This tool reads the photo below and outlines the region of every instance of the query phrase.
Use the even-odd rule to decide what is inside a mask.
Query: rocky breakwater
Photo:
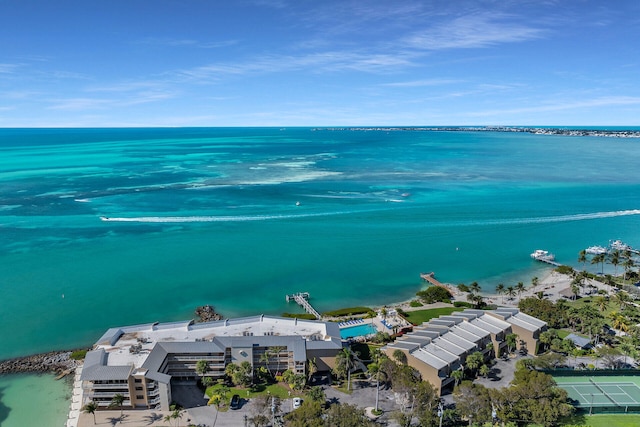
[[[195,313],[199,318],[199,322],[206,322],[222,320],[223,316],[216,312],[214,307],[210,305],[203,305],[205,306],[200,306],[196,308]]]
[[[60,351],[58,352],[51,352],[6,360],[0,362],[0,374],[29,373],[52,373],[61,374],[72,371],[76,368],[78,361],[71,358],[72,351]]]

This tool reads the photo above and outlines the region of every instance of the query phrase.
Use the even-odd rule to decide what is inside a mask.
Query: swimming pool
[[[342,339],[347,339],[361,336],[365,336],[377,333],[376,327],[370,324],[361,324],[359,325],[340,329],[340,334]]]

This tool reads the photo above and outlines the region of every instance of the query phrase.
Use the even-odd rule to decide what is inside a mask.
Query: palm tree
[[[401,350],[400,349],[396,349],[392,354],[393,358],[399,363],[405,365],[406,365],[408,361],[407,358],[406,354]]]
[[[318,372],[318,368],[315,356],[313,359],[309,359],[307,360],[308,368],[308,376],[309,382],[312,378],[314,374]]]
[[[603,272],[604,263],[606,259],[606,255],[604,253],[602,254],[598,254],[593,257],[591,261],[591,264],[597,264],[595,265],[602,263],[602,267],[601,272],[602,274]]]
[[[614,296],[615,302],[619,304],[621,310],[622,312],[629,303],[630,305],[631,299],[629,295],[626,291],[620,291]]]
[[[222,385],[216,390],[221,396],[224,400],[226,397],[227,393],[229,393],[230,389],[228,386],[224,385]]]
[[[179,427],[179,421],[182,417],[184,413],[184,411],[179,407],[175,405],[171,405],[170,410],[171,408],[172,412],[170,415],[170,419],[172,419],[176,420],[176,427]]]
[[[376,379],[376,390],[375,409],[376,413],[378,411],[379,401],[379,382],[381,373],[387,380],[386,376],[387,374],[382,370],[380,362],[382,356],[380,351],[376,349],[378,354],[372,354],[374,362],[368,365],[367,368],[371,375],[375,375]]]
[[[626,337],[623,337],[621,342],[619,346],[621,352],[623,353],[625,357],[624,362],[626,366],[627,363],[627,357],[632,354],[635,350],[635,346],[632,341],[632,339],[628,336],[624,336]]]
[[[602,295],[595,298],[594,302],[601,312],[605,311],[608,305],[608,298]]]
[[[286,350],[286,347],[280,346],[275,346],[270,348],[270,356],[276,356],[277,358],[277,370],[279,374],[280,372],[280,366],[281,360],[280,353],[284,350]]]
[[[96,402],[95,401],[91,401],[87,403],[87,404],[83,406],[82,410],[84,413],[91,414],[93,415],[94,423],[95,426],[96,422],[95,413],[98,408],[98,406]]]
[[[583,270],[584,270],[587,259],[586,254],[586,250],[581,250],[579,253],[578,262],[583,264]]]
[[[269,351],[267,348],[259,357],[259,361],[264,364],[270,376],[273,378],[273,375],[270,369],[270,363],[269,365],[270,360]]]
[[[513,286],[510,286],[506,288],[506,293],[508,297],[510,300],[514,298],[516,295],[516,291]]]
[[[490,368],[485,364],[482,364],[479,369],[478,371],[480,375],[486,378],[490,372]]]
[[[505,290],[505,288],[504,284],[500,283],[496,286],[496,292],[499,296],[502,295],[502,303],[504,303],[504,299],[503,295]]]
[[[120,415],[122,418],[123,412],[123,405],[125,398],[123,394],[118,393],[113,396],[113,397],[110,404],[109,405],[110,409],[112,407],[119,407],[120,409]]]
[[[620,263],[621,259],[621,255],[620,251],[617,249],[611,252],[610,257],[610,262],[615,268],[615,276],[617,276],[617,268]]]
[[[542,332],[539,336],[539,340],[540,344],[542,344],[544,349],[546,349],[557,336],[556,332],[551,330],[549,330]]]
[[[476,370],[483,364],[484,360],[484,358],[481,352],[477,351],[473,353],[469,355],[468,355],[465,361],[466,368],[475,373]]]
[[[626,278],[629,270],[635,266],[635,262],[633,260],[630,255],[629,255],[622,264],[625,270],[623,280],[626,281]],[[626,257],[626,253],[625,251],[625,255]]]
[[[626,317],[620,313],[614,311],[609,314],[609,318],[612,320],[612,324],[613,328],[617,329],[626,333],[629,329],[628,321]]]
[[[454,385],[456,386],[461,382],[464,377],[464,371],[461,369],[459,369],[452,372],[451,371],[450,377],[454,379]]]
[[[381,310],[380,311],[380,315],[382,316],[383,320],[387,320],[386,319],[388,315],[388,311],[386,307],[387,306],[383,306]]]
[[[518,282],[517,287],[516,285],[516,290],[518,294],[519,299],[520,298],[522,293],[526,290],[526,287],[525,287],[523,282]]]
[[[347,391],[351,390],[350,389],[350,381],[351,371],[355,366],[355,360],[356,354],[348,347],[344,347],[340,353],[338,353],[338,359],[339,359],[337,364],[342,365],[346,371],[348,383],[347,381]]]
[[[469,288],[472,293],[478,294],[481,290],[481,289],[480,285],[476,282],[474,280],[469,287]]]
[[[513,334],[508,334],[505,339],[507,344],[508,351],[511,352],[514,350],[517,342],[518,336],[517,334],[511,333]]]
[[[538,277],[534,276],[531,280],[531,284],[533,289],[534,289],[538,286],[539,282],[539,281]]]
[[[213,426],[215,427],[216,422],[219,411],[221,400],[222,400],[220,395],[215,395],[211,397],[210,403],[213,403],[216,407],[216,415],[214,419]],[[167,417],[170,417],[171,416],[168,416],[164,418],[166,422],[167,420]]]
[[[207,361],[203,360],[199,360],[196,364],[195,371],[199,376],[204,376],[209,369],[209,365]]]
[[[573,295],[573,300],[575,301],[580,291],[579,288],[579,287],[574,280],[571,284],[571,291]]]

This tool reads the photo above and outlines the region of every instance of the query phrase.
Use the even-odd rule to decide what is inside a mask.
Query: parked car
[[[293,408],[294,410],[300,407],[303,401],[304,400],[298,397],[294,397],[293,400]]]
[[[230,408],[233,410],[239,409],[240,407],[240,396],[237,394],[236,394],[232,396],[230,404]]]

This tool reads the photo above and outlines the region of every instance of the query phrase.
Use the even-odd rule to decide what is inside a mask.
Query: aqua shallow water
[[[316,131],[298,129],[116,129],[0,130],[0,333],[3,337],[0,359],[37,352],[91,345],[109,326],[192,318],[195,306],[212,303],[225,317],[298,310],[285,302],[284,294],[307,290],[319,311],[347,306],[376,305],[411,298],[420,287],[419,272],[434,271],[440,280],[454,283],[478,281],[485,290],[542,275],[544,268],[528,258],[533,249],[553,250],[561,263],[575,264],[579,249],[619,238],[640,247],[640,183],[635,172],[640,161],[639,140],[478,132]]]
[[[63,426],[66,422],[71,399],[71,387],[65,380],[56,381],[52,375],[12,375],[8,376],[0,376],[0,427]]]

